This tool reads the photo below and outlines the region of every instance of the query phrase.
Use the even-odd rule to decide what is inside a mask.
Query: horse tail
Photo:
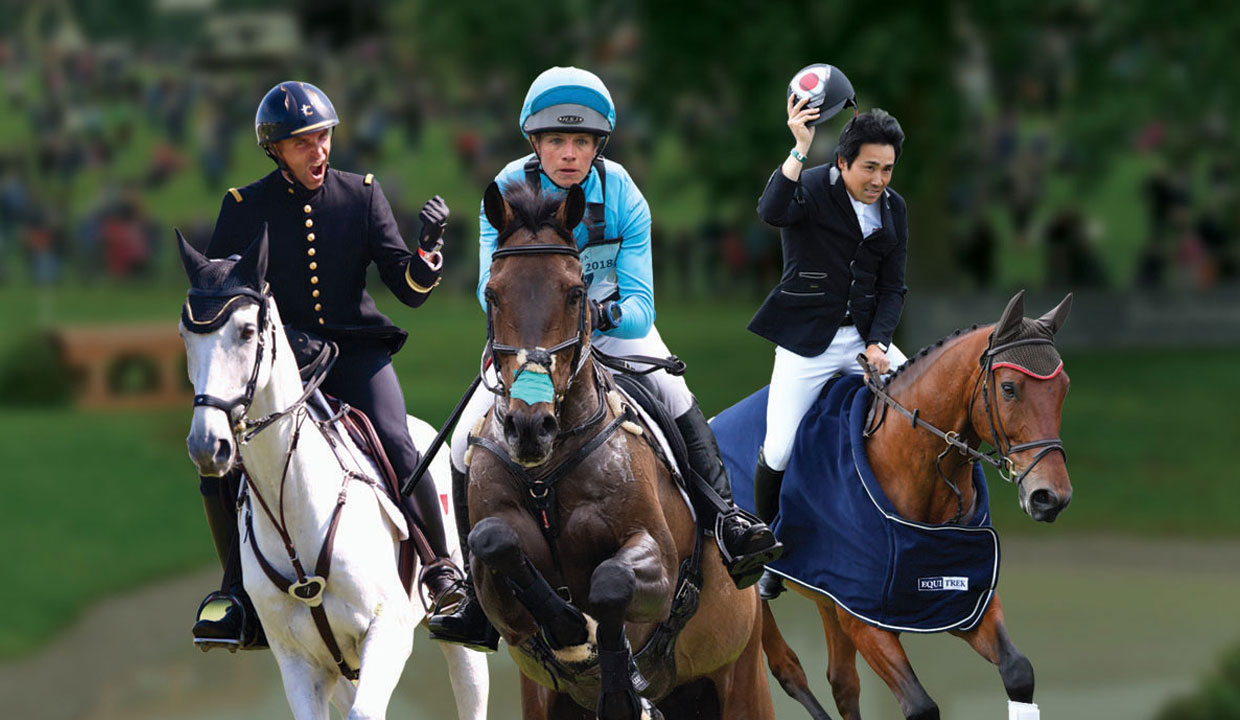
[[[802,705],[815,720],[830,720],[830,716],[810,690],[807,676],[797,655],[786,642],[776,622],[768,601],[763,599],[762,644],[769,668],[787,694]]]

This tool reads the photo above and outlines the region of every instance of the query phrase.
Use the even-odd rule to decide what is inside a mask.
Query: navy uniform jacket
[[[423,304],[440,275],[406,247],[379,183],[370,175],[363,176],[329,169],[322,186],[313,192],[291,183],[277,170],[245,188],[229,190],[224,197],[207,256],[217,258],[243,252],[268,222],[269,258],[267,277],[285,325],[348,344],[363,337],[380,341],[394,354],[403,344],[408,334],[379,312],[365,288],[367,267],[374,261],[383,281],[404,304],[414,307]]]
[[[865,239],[838,168],[828,164],[804,170],[799,183],[790,180],[777,168],[759,201],[758,213],[766,223],[781,228],[784,269],[780,284],[770,293],[749,324],[749,330],[793,352],[808,357],[820,354],[830,345],[847,312],[865,342],[890,344],[903,307],[905,292],[904,278],[907,249],[907,212],[904,200],[888,187],[879,199],[883,227]]]

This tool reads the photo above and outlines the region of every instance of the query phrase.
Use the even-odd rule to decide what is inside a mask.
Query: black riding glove
[[[436,195],[425,203],[419,214],[419,218],[422,223],[421,231],[418,242],[420,249],[428,254],[436,252],[442,247],[444,231],[450,212],[448,206],[441,196]]]

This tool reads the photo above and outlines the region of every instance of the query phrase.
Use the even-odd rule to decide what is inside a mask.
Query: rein
[[[942,439],[948,446],[938,455],[935,465],[937,474],[957,496],[957,512],[950,522],[959,523],[964,515],[962,490],[943,472],[941,464],[953,447],[964,456],[989,463],[996,468],[1002,479],[1018,486],[1039,461],[1051,452],[1057,450],[1066,457],[1066,452],[1060,438],[1045,439],[1013,445],[1003,429],[996,404],[991,401],[988,388],[994,384],[994,358],[999,353],[1016,346],[1034,344],[1053,344],[1053,340],[1044,338],[1031,338],[993,345],[993,334],[991,342],[979,358],[982,368],[977,377],[970,400],[968,416],[972,419],[974,403],[980,386],[987,417],[995,443],[995,448],[987,453],[974,448],[960,438],[956,430],[944,431],[920,418],[918,409],[910,410],[891,397],[877,380],[878,374],[876,368],[869,364],[864,354],[858,354],[857,361],[863,369],[866,386],[883,405],[881,413],[875,407],[863,435],[867,439],[882,426],[888,406],[908,418],[914,428],[921,428]],[[1015,466],[1011,456],[1015,453],[1031,450],[1042,448],[1029,465],[1014,478]]]

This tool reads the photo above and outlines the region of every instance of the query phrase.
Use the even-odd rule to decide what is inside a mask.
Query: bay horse
[[[179,329],[186,347],[189,375],[196,396],[187,447],[201,475],[225,475],[240,461],[245,469],[244,503],[238,505],[243,581],[280,669],[288,702],[296,720],[327,720],[329,700],[350,720],[382,718],[411,651],[415,628],[426,612],[403,583],[398,568],[399,544],[410,532],[405,517],[382,488],[378,466],[330,421],[311,414],[297,365],[275,303],[266,286],[267,236],[265,228],[240,259],[208,260],[176,232],[182,260],[191,284]],[[460,719],[481,720],[485,717],[489,682],[485,657],[462,647],[443,644]],[[409,427],[416,444],[424,448],[435,433],[428,424],[410,416]],[[440,484],[449,476],[446,457],[432,466],[432,478]],[[451,513],[444,513],[448,539],[459,563]]]
[[[1059,437],[1062,407],[1070,382],[1053,342],[1071,307],[1071,294],[1038,320],[1024,318],[1023,291],[1012,298],[997,324],[959,332],[920,352],[882,386],[869,374],[866,381],[875,396],[865,417],[864,455],[884,495],[901,518],[933,526],[963,526],[974,520],[979,486],[972,481],[979,458],[999,466],[1000,476],[1016,484],[1019,507],[1035,521],[1052,523],[1073,498],[1064,449]],[[827,674],[839,713],[847,720],[860,718],[857,651],[894,693],[906,718],[939,718],[939,709],[917,678],[900,643],[899,631],[870,624],[847,610],[824,591],[793,581],[791,587],[817,605],[823,624],[829,655]],[[950,630],[998,668],[1014,718],[1036,718],[1033,666],[1008,637],[999,595],[984,593],[990,602],[967,622]],[[787,690],[808,693],[799,661],[783,639],[768,605],[764,603],[764,644],[772,671]],[[820,707],[802,700],[813,717],[827,717]],[[797,553],[795,539],[783,537],[791,555]],[[982,442],[995,449],[988,455],[976,450]],[[997,536],[994,579],[997,584]]]
[[[625,720],[670,717],[771,719],[773,711],[760,651],[762,617],[755,587],[739,591],[728,576],[714,542],[704,543],[690,508],[645,428],[592,353],[590,322],[580,256],[571,233],[586,211],[583,190],[573,185],[563,199],[519,184],[501,189],[493,182],[484,193],[484,213],[499,234],[486,289],[488,339],[484,357],[494,365],[496,403],[472,430],[467,457],[471,563],[481,607],[505,639],[521,672],[523,717],[527,720],[597,718]]]

